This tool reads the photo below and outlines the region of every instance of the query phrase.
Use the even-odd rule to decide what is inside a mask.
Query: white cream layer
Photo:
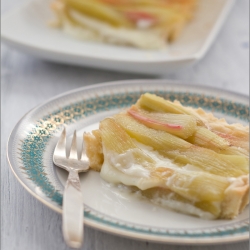
[[[135,163],[135,161],[132,150],[126,152],[126,153],[118,155],[117,153],[109,151],[104,148],[103,147],[105,159],[100,174],[102,179],[110,183],[117,184],[121,183],[127,186],[137,186],[140,190],[144,190],[155,187],[164,187],[166,188],[169,184],[171,187],[171,176],[167,182],[162,179],[156,178],[152,178],[150,175],[150,171],[145,165],[145,167]],[[214,219],[214,215],[208,212],[206,212],[198,208],[191,204],[189,204],[179,201],[171,200],[171,197],[168,195],[164,197],[160,197],[156,195],[150,200],[155,204],[172,209],[179,212],[194,215],[206,219]],[[156,167],[165,167],[173,169],[180,168],[171,162],[173,161],[163,157],[149,147],[140,144],[140,148],[152,158],[156,161]],[[202,171],[190,165],[187,165],[184,171]]]

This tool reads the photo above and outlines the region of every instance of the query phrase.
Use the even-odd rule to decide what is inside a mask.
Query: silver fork
[[[72,141],[69,157],[66,156],[66,132],[65,127],[56,146],[53,156],[53,160],[54,164],[68,171],[69,173],[67,181],[65,187],[63,198],[63,218],[62,225],[63,235],[66,242],[68,246],[75,248],[81,247],[83,240],[83,227],[84,214],[83,197],[82,195],[80,181],[78,173],[88,171],[89,167],[89,162],[84,146],[82,146],[82,150],[81,159],[78,158],[77,149],[77,144],[76,131],[74,131],[74,135]]]

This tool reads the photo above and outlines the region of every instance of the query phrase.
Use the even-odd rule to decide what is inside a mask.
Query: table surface
[[[129,79],[148,78],[148,76],[137,74],[121,73],[78,67],[61,65],[43,61],[33,57],[14,50],[7,46],[2,44],[1,65],[2,72],[1,91],[2,114],[1,127],[1,143],[2,147],[1,156],[1,250],[28,249],[34,250],[68,249],[63,240],[61,230],[61,216],[38,201],[25,190],[16,179],[9,168],[6,158],[6,144],[12,129],[22,116],[32,108],[52,97],[66,91],[80,87],[108,81]],[[195,65],[172,74],[156,77],[161,78],[175,79],[196,84],[213,86],[248,95],[249,89],[249,0],[238,0],[216,40],[204,59]],[[161,250],[165,249],[172,250],[215,250],[224,249],[228,250],[239,249],[244,250],[249,248],[249,242],[243,242],[218,246],[185,246],[167,245],[133,240],[111,235],[85,226],[85,242],[82,249],[94,250],[107,249],[111,250],[124,249],[137,250],[148,249]],[[6,12],[22,2],[17,0],[2,0],[2,13]]]

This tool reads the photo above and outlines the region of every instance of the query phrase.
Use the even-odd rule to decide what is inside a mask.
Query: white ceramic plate
[[[47,26],[48,21],[54,19],[49,7],[50,0],[32,0],[3,16],[1,27],[2,41],[16,48],[40,58],[57,62],[116,70],[152,74],[166,73],[178,69],[196,62],[203,57],[214,40],[222,25],[229,11],[233,4],[234,0],[199,0],[199,5],[196,16],[192,22],[187,26],[179,39],[165,50],[159,51],[146,51],[133,48],[108,45],[76,40],[68,36],[59,30],[53,29]]]
[[[213,111],[218,116],[224,117],[230,122],[248,123],[249,114],[247,97],[216,89],[200,87],[163,80],[137,80],[102,84],[78,89],[56,97],[37,107],[24,116],[14,129],[10,137],[8,147],[8,157],[11,168],[17,178],[28,191],[39,200],[57,212],[61,212],[63,187],[67,176],[66,172],[54,166],[52,162],[52,155],[63,126],[67,127],[70,136],[76,128],[79,138],[83,131],[90,131],[98,126],[100,120],[136,102],[141,93],[150,91],[171,100],[177,99],[186,105],[197,107],[200,106],[207,110]],[[85,223],[91,227],[122,236],[151,241],[181,244],[210,244],[246,240],[249,236],[249,229],[248,224],[249,212],[248,207],[235,220],[205,220],[171,211],[152,204],[146,200],[141,200],[108,184],[100,178],[97,172],[90,171],[81,175],[81,181],[85,206]]]

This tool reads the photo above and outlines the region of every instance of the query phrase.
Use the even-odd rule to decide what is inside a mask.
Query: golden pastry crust
[[[243,176],[239,177],[235,180],[232,183],[225,191],[225,197],[223,202],[221,206],[221,210],[222,212],[220,216],[220,218],[231,219],[235,218],[238,214],[242,212],[242,211],[249,202],[249,178],[248,174]]]
[[[84,133],[84,138],[86,149],[86,153],[89,159],[90,163],[90,168],[93,170],[100,172],[104,159],[102,144],[101,138],[101,134],[99,130],[95,130],[91,132],[93,133]]]

